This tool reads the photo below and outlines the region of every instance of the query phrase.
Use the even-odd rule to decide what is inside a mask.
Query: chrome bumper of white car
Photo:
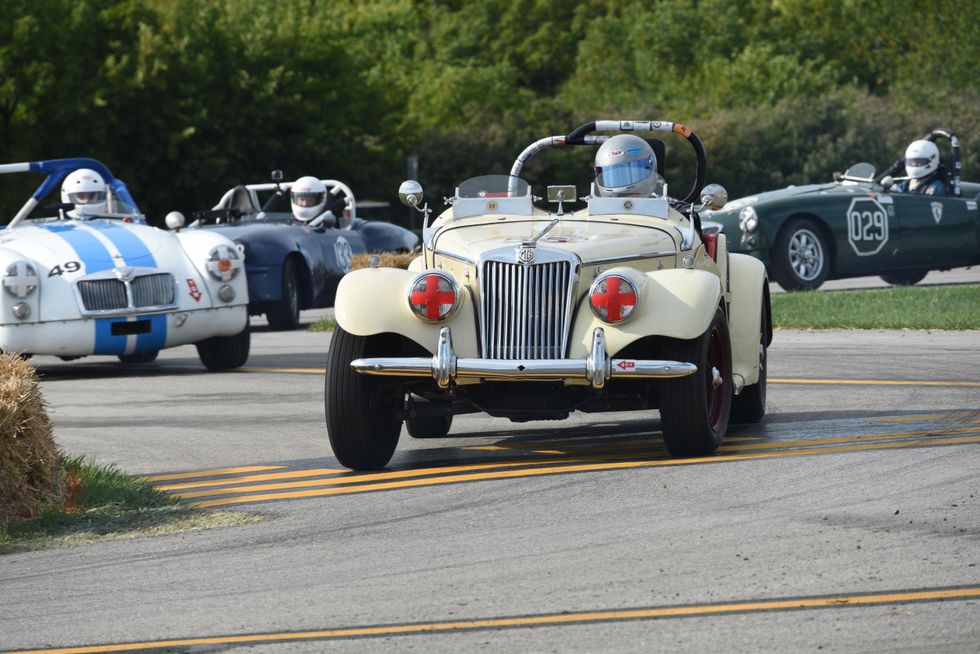
[[[350,365],[359,373],[374,375],[412,377],[432,377],[440,388],[446,388],[459,379],[520,380],[586,379],[596,389],[602,389],[610,378],[677,378],[687,376],[697,372],[697,366],[691,363],[665,360],[610,359],[606,352],[603,328],[596,328],[593,333],[592,349],[585,359],[506,360],[472,358],[458,358],[453,350],[450,327],[444,326],[440,331],[436,353],[433,357],[389,358],[368,358],[353,360]]]

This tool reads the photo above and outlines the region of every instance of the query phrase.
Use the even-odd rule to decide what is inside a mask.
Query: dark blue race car
[[[356,201],[349,187],[336,180],[308,178],[284,183],[276,170],[271,183],[242,185],[231,188],[211,210],[196,212],[187,228],[217,230],[235,242],[244,253],[250,302],[249,314],[266,314],[271,328],[278,330],[294,329],[299,325],[300,309],[332,307],[339,279],[351,270],[352,256],[361,253],[390,252],[412,252],[418,244],[418,237],[411,231],[388,222],[364,220],[356,216]],[[316,181],[325,188],[326,204],[316,219],[298,219],[293,213],[295,207],[293,186],[304,180]],[[167,224],[173,228],[180,228],[181,218],[172,219],[170,215]]]

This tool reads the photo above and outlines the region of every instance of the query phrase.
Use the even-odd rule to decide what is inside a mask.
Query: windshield
[[[523,178],[506,175],[486,175],[469,179],[459,184],[456,190],[456,197],[461,199],[472,198],[489,198],[494,197],[509,198],[530,196],[530,185]]]

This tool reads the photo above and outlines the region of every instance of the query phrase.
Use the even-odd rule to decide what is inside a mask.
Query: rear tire
[[[233,336],[213,337],[195,344],[202,364],[209,370],[214,371],[221,371],[241,367],[248,360],[250,345],[250,330],[248,322],[240,333]]]
[[[403,395],[387,384],[385,379],[355,372],[350,365],[351,361],[368,356],[368,337],[352,335],[338,326],[334,331],[328,352],[325,385],[325,419],[330,444],[338,461],[343,465],[354,470],[374,470],[382,468],[389,462],[395,450],[400,435],[402,420],[396,416]]]
[[[407,418],[405,422],[409,435],[414,438],[438,438],[448,436],[452,425],[453,419],[452,415],[445,416],[432,416],[416,418]]]
[[[661,419],[664,442],[669,453],[674,456],[699,456],[711,454],[717,449],[726,434],[732,405],[732,370],[731,347],[727,320],[722,309],[718,308],[708,328],[700,337],[689,340],[670,340],[665,350],[666,359],[694,363],[698,368],[697,373],[678,379],[664,380],[661,392]]]
[[[769,318],[764,300],[760,325],[761,331],[759,346],[759,378],[756,384],[744,387],[741,393],[733,397],[730,424],[746,424],[759,422],[765,415],[766,411],[767,377],[767,338]]]
[[[129,354],[118,355],[120,362],[124,364],[143,364],[153,362],[158,356],[160,350],[153,350],[149,351]]]
[[[918,270],[910,270],[906,271],[899,271],[881,274],[880,278],[887,283],[894,286],[912,286],[923,280],[928,271]]]
[[[280,300],[274,303],[266,313],[270,329],[279,331],[296,329],[300,323],[300,293],[299,276],[296,263],[292,258],[288,258],[284,261],[281,277],[282,296]]]

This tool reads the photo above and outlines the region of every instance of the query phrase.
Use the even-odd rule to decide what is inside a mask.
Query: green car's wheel
[[[759,346],[759,377],[757,383],[744,387],[741,393],[733,397],[730,424],[744,424],[757,422],[765,416],[766,410],[768,317],[764,302],[760,324],[761,330]]]
[[[782,288],[788,291],[817,289],[825,281],[829,273],[830,259],[830,249],[820,228],[811,220],[804,218],[797,218],[786,224],[777,238],[772,252],[773,276]]]
[[[922,270],[906,270],[887,273],[880,275],[882,280],[889,284],[897,286],[907,285],[909,286],[914,285],[921,281],[926,276],[928,271]]]
[[[282,290],[282,297],[270,307],[266,314],[270,328],[279,331],[296,329],[300,322],[300,292],[299,275],[295,261],[291,258],[287,258],[283,265],[281,282]]]
[[[403,395],[383,377],[360,374],[351,369],[350,362],[368,355],[369,337],[351,335],[338,326],[334,331],[328,352],[325,385],[325,417],[328,436],[335,455],[341,464],[354,470],[373,470],[383,468],[391,459],[399,439],[402,422],[397,413]]]
[[[699,337],[689,340],[670,340],[665,349],[666,359],[694,363],[698,369],[696,373],[679,379],[665,380],[662,387],[660,412],[664,442],[668,451],[675,456],[696,456],[710,454],[717,449],[726,434],[731,410],[733,388],[731,346],[727,318],[719,307],[708,329]]]
[[[158,358],[159,350],[150,350],[152,351],[140,352],[138,353],[118,355],[120,362],[124,364],[135,364],[150,363]]]

